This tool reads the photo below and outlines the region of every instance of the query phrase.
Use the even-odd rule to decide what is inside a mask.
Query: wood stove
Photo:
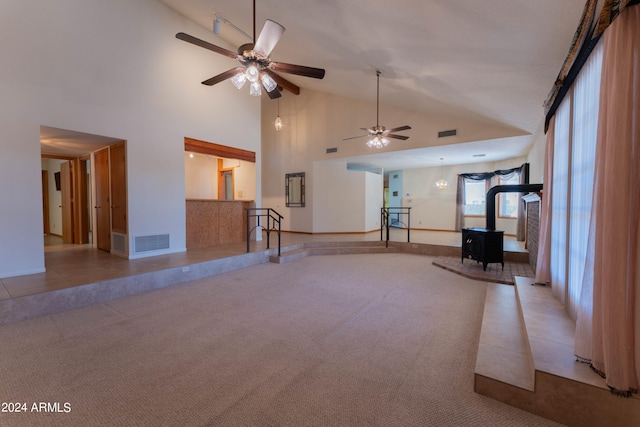
[[[538,192],[542,191],[543,184],[519,184],[517,185],[500,185],[492,187],[487,193],[486,200],[486,228],[466,228],[462,230],[462,250],[461,263],[466,258],[482,262],[485,272],[487,264],[492,263],[500,262],[504,270],[504,232],[495,230],[496,214],[496,206],[495,195],[502,192]]]
[[[492,263],[501,263],[503,271],[504,270],[503,247],[503,231],[490,230],[485,228],[466,228],[462,230],[462,260],[463,264],[465,258],[474,260],[483,264],[483,270],[486,270],[487,264]]]

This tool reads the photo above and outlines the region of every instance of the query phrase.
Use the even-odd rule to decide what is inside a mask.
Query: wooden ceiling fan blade
[[[182,32],[176,33],[176,38],[212,51],[231,58],[235,59],[239,59],[237,53],[231,51],[221,47],[215,45]]]
[[[342,141],[345,141],[355,139],[361,138],[369,135],[359,135],[361,136],[356,136],[342,139]]]
[[[270,99],[276,99],[281,97],[282,96],[278,88],[276,88],[271,91],[266,91]]]
[[[387,130],[387,132],[395,132],[399,131],[410,130],[411,128],[410,126],[406,125],[404,126],[402,126],[395,128]]]
[[[376,131],[374,128],[359,128],[362,130],[368,132],[368,134],[373,135],[377,132]]]
[[[384,135],[388,138],[391,138],[396,139],[405,140],[409,139],[409,136],[399,135],[392,134],[391,134]]]
[[[271,62],[269,66],[272,71],[280,72],[297,75],[319,79],[323,79],[325,75],[325,70],[323,69],[298,65],[276,62]]]
[[[202,82],[205,85],[212,86],[225,80],[232,77],[245,69],[242,67],[237,67],[226,71]]]
[[[274,72],[269,69],[263,69],[277,84],[279,86],[287,90],[296,95],[300,95],[300,88],[296,85],[283,78]]]
[[[285,30],[285,27],[274,21],[267,19],[255,44],[254,51],[258,57],[268,57],[275,46],[278,42]]]

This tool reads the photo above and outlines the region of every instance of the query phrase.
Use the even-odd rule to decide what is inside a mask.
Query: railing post
[[[408,207],[407,210],[407,241],[409,244],[410,240],[410,207]]]
[[[385,217],[386,231],[386,240],[385,247],[388,247],[389,237],[389,208],[388,210],[387,208]]]
[[[277,221],[278,227],[277,226],[278,240],[278,256],[281,256],[281,222],[282,216],[274,210],[270,208],[247,208],[247,252],[250,252],[250,235],[253,229],[256,229],[256,234],[258,229],[265,228],[261,226],[261,218],[266,216],[267,249],[270,249],[270,234],[272,227],[275,231],[275,224]],[[256,226],[252,228],[250,226],[250,218],[256,217]],[[253,216],[248,212],[254,212]]]
[[[247,249],[247,253],[251,252],[250,251],[250,218],[252,217],[249,213],[251,208],[247,208],[247,214],[246,233]]]
[[[281,254],[281,217],[279,217],[278,222],[278,255],[280,258]]]

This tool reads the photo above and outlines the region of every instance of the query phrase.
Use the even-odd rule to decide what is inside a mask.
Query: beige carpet
[[[1,367],[0,397],[3,402],[26,402],[27,413],[0,413],[0,426],[255,426],[442,426],[551,426],[557,424],[474,393],[473,374],[486,288],[485,282],[470,280],[433,266],[431,257],[402,254],[313,256],[285,264],[266,264],[210,278],[29,321],[0,327]],[[69,413],[30,413],[34,402],[60,403],[60,409],[71,408]]]

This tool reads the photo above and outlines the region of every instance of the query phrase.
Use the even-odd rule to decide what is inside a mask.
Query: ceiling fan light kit
[[[378,149],[386,147],[389,143],[389,139],[383,136],[375,136],[367,141],[367,146],[370,148],[378,148]]]
[[[253,14],[254,32],[253,43],[247,43],[239,47],[237,53],[181,32],[176,34],[176,38],[185,41],[239,61],[242,66],[231,69],[202,82],[202,84],[211,86],[230,78],[232,83],[236,88],[241,89],[247,80],[251,83],[250,88],[250,95],[258,96],[262,95],[262,86],[272,100],[281,96],[279,86],[290,91],[295,94],[299,94],[300,88],[277,74],[279,72],[319,79],[323,79],[325,74],[324,69],[284,63],[278,63],[271,60],[269,55],[285,31],[285,27],[272,20],[267,19],[261,32],[256,40],[255,35],[255,0],[253,0]],[[215,22],[219,22],[218,16]]]

